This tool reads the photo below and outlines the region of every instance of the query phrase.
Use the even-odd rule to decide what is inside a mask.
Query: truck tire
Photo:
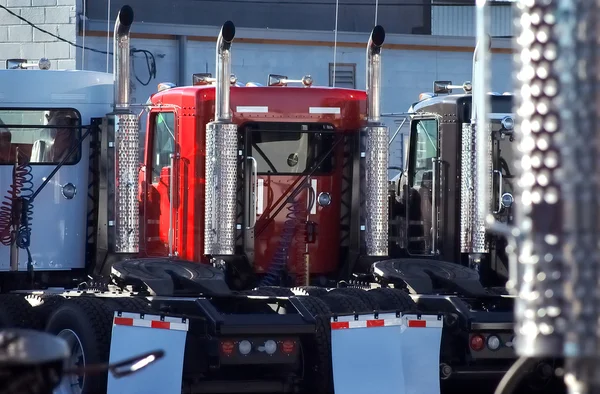
[[[312,296],[303,296],[297,298],[301,303],[315,319],[315,336],[311,338],[305,351],[306,357],[305,365],[306,369],[305,387],[307,392],[311,393],[328,394],[333,392],[333,381],[331,357],[331,344],[329,315],[331,314],[331,310],[323,300]]]
[[[378,301],[376,297],[373,296],[368,292],[362,289],[356,288],[337,288],[332,290],[327,294],[336,294],[345,295],[357,298],[361,300],[362,302],[366,304],[370,311],[378,310],[381,308]]]
[[[272,286],[262,286],[255,289],[253,290],[262,291],[266,291],[271,293],[276,296],[281,297],[289,297],[294,296],[294,295],[290,289],[288,288]]]
[[[353,296],[338,294],[327,294],[327,295],[320,297],[327,305],[333,313],[358,313],[371,312],[370,308],[362,301],[360,299]]]
[[[110,298],[110,301],[114,302],[122,312],[148,313],[152,313],[152,309],[150,303],[146,298],[142,297],[125,296],[123,297],[118,297]]]
[[[405,291],[399,289],[387,288],[377,288],[367,291],[371,296],[377,300],[382,310],[390,310],[388,311],[396,310],[404,312],[415,312],[417,309],[416,303],[412,299]]]
[[[34,302],[34,306],[32,308],[32,313],[34,314],[35,324],[34,328],[40,330],[44,330],[49,317],[54,310],[59,306],[66,300],[64,297],[57,295],[32,295],[31,297],[27,295],[26,299],[28,299],[32,302]]]
[[[45,331],[66,339],[73,354],[67,363],[70,368],[83,362],[87,365],[107,363],[109,359],[110,345],[113,314],[111,308],[101,299],[82,296],[66,300],[50,315]],[[72,385],[77,385],[81,394],[88,394],[106,392],[107,386],[107,371],[103,373],[80,377],[76,376],[68,376],[63,379],[64,388],[66,392],[74,392]]]
[[[2,294],[0,297],[0,329],[11,328],[35,328],[35,319],[31,305],[23,296],[15,294]]]

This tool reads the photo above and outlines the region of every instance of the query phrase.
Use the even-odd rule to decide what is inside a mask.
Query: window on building
[[[154,114],[153,131],[152,183],[158,183],[160,180],[160,175],[163,168],[171,166],[171,160],[170,155],[174,153],[175,141],[175,114],[172,112],[162,112]]]
[[[329,86],[333,86],[343,88],[356,89],[356,63],[335,63],[335,85],[333,84],[334,80],[334,63],[329,63]]]

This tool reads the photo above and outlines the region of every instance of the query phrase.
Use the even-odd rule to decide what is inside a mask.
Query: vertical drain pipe
[[[363,130],[366,140],[365,158],[366,158],[364,187],[366,188],[366,221],[365,226],[366,256],[388,256],[389,211],[388,190],[388,150],[389,129],[380,122],[381,80],[381,51],[385,38],[385,31],[382,26],[378,25],[373,29],[368,42],[366,56],[366,78],[367,108],[368,112],[367,125]]]
[[[139,253],[139,214],[138,189],[139,125],[137,115],[132,112],[130,108],[130,31],[134,18],[134,13],[130,6],[124,5],[120,10],[115,23],[113,40],[114,106],[113,114],[109,114],[109,140],[114,142],[113,147],[109,146],[109,150],[113,156],[114,169],[109,164],[109,171],[113,174],[109,179],[115,179],[114,185],[109,185],[109,193],[111,205],[109,209],[109,243],[114,244],[114,253]]]
[[[237,125],[232,122],[232,116],[230,106],[231,47],[235,34],[235,26],[230,20],[223,24],[217,40],[216,51],[215,120],[206,125],[206,166],[205,213],[204,250],[206,255],[213,256],[235,255],[236,223],[237,159]]]

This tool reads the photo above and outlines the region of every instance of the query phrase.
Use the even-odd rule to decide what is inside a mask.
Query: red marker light
[[[470,337],[470,348],[475,351],[480,351],[484,349],[485,345],[485,338],[481,335],[477,334]]]
[[[293,352],[295,348],[295,342],[290,340],[285,340],[287,341],[283,341],[281,346],[282,348],[283,353],[289,354]]]
[[[230,355],[233,353],[234,347],[234,343],[231,341],[222,341],[220,344],[222,353],[226,355]]]

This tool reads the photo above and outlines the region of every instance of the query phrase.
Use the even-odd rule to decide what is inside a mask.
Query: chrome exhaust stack
[[[130,110],[130,31],[134,18],[133,8],[125,4],[119,11],[114,28],[113,55],[114,95],[113,112],[107,115],[106,133],[102,135],[102,145],[106,155],[107,179],[113,180],[106,185],[101,185],[101,189],[106,189],[108,219],[106,224],[108,231],[108,248],[110,252],[129,254],[139,253],[139,204],[138,200],[139,154],[139,123],[137,115]]]
[[[206,175],[204,249],[205,254],[211,256],[235,255],[236,223],[237,153],[237,125],[231,122],[232,118],[230,106],[231,47],[235,34],[235,25],[230,21],[226,21],[222,27],[216,45],[216,73],[215,116],[214,121],[207,124],[206,129],[206,151],[205,174]]]
[[[491,39],[487,32],[489,25],[489,13],[486,1],[477,3],[477,44],[473,56],[472,101],[471,120],[470,124],[463,124],[462,130],[461,185],[461,215],[460,226],[461,252],[469,255],[469,266],[479,272],[482,257],[489,252],[489,244],[486,233],[486,219],[490,209],[492,195],[491,191],[492,165],[492,135],[489,118],[490,99],[489,94],[489,74]]]
[[[389,213],[388,188],[388,148],[389,132],[388,127],[383,125],[380,120],[381,82],[381,51],[385,38],[385,29],[378,24],[372,31],[367,46],[366,61],[367,124],[362,133],[366,136],[365,159],[365,179],[363,185],[366,191],[365,230],[366,252],[367,256],[388,256],[388,217]]]
[[[114,85],[114,106],[115,110],[124,109],[128,109],[130,105],[130,45],[131,41],[130,32],[134,17],[133,9],[129,6],[125,4],[120,10],[115,23],[113,41],[113,63]]]

